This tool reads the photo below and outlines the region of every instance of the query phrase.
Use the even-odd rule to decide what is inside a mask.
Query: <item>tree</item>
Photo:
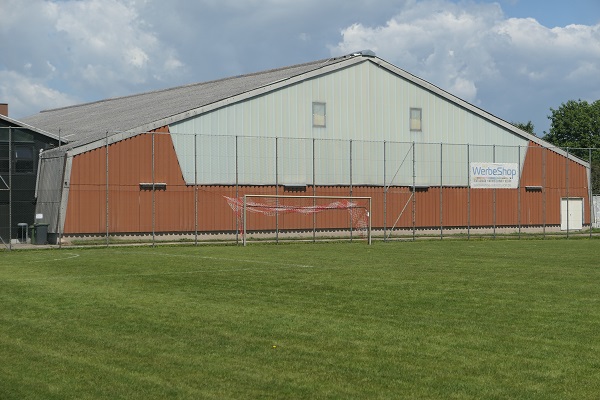
[[[551,121],[550,133],[545,133],[544,140],[561,147],[567,147],[575,149],[600,149],[600,99],[591,104],[586,101],[575,101],[571,100],[562,104],[557,110],[551,109],[552,115],[548,117]],[[587,155],[582,158],[587,159]]]
[[[577,101],[572,100],[562,104],[557,110],[551,109],[551,116],[547,117],[551,120],[550,132],[546,133],[543,139],[561,148],[568,148],[570,153],[584,160],[591,161],[592,173],[592,187],[594,193],[600,193],[600,99],[590,104],[586,101]],[[590,149],[592,148],[590,160]]]
[[[534,124],[530,121],[526,122],[528,123],[512,122],[511,123],[511,124],[520,129],[524,131],[533,135],[535,135],[534,128]]]

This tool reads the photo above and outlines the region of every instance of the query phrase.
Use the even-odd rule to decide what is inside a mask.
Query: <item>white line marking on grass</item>
[[[257,271],[253,268],[245,268],[243,269],[233,269],[211,270],[203,270],[183,271],[165,272],[161,272],[151,273],[153,272],[145,273],[135,273],[117,274],[95,275],[81,276],[77,278],[89,278],[102,277],[115,277],[138,276],[150,276],[173,275],[177,275],[194,274],[210,272],[226,272],[249,271]]]
[[[269,265],[273,265],[285,267],[309,268],[314,268],[316,267],[311,265],[297,264],[282,264],[273,262],[257,260],[233,259],[216,257],[202,256],[195,256],[200,258],[221,261],[227,261],[247,263],[264,264]]]
[[[68,280],[93,278],[114,277],[130,277],[137,276],[141,277],[173,275],[198,274],[203,273],[213,273],[249,271],[262,272],[266,269],[248,268],[236,268],[214,269],[206,268],[208,269],[197,269],[190,271],[153,272],[101,274],[71,276],[62,276],[50,277],[39,279],[32,278],[23,280],[28,280],[32,281],[43,280],[47,281],[54,280]],[[181,257],[222,261],[227,261],[239,263],[243,263],[267,265],[280,267],[305,268],[316,268],[315,266],[302,264],[284,264],[260,260],[237,259],[205,256],[189,255],[162,253],[155,253],[153,254],[169,257]],[[41,260],[29,261],[32,263],[36,262],[57,261],[79,257],[79,254],[69,253],[69,257],[46,260]],[[132,254],[127,252],[117,252],[121,254]]]
[[[147,277],[156,276],[196,274],[202,273],[219,272],[251,271],[258,271],[254,268],[246,268],[244,269],[235,269],[213,270],[176,271],[170,272],[158,272],[154,273],[150,272],[142,273],[126,273],[118,274],[120,273],[85,275],[77,275],[57,276],[38,278],[26,278],[20,279],[10,278],[11,280],[18,281],[27,281],[31,282],[44,281],[68,281],[86,279],[124,277]]]
[[[168,257],[180,257],[212,260],[221,261],[225,261],[245,263],[271,265],[283,267],[308,268],[317,268],[313,265],[299,264],[284,264],[276,262],[265,261],[261,260],[236,259],[230,258],[217,257],[209,256],[203,256],[183,254],[157,253],[152,254],[160,255]],[[118,252],[124,254],[131,254],[126,252]]]
[[[66,253],[64,254],[69,256],[68,257],[64,257],[51,259],[43,259],[39,260],[25,261],[27,263],[35,263],[51,261],[61,261],[69,259],[77,258],[81,255],[74,253]]]
[[[26,264],[38,263],[56,261],[62,261],[70,259],[72,259],[80,257],[80,255],[76,253],[65,253],[65,257],[55,258],[44,258],[40,259],[40,258],[33,260],[27,260],[19,261],[19,263]],[[7,265],[10,267],[15,267],[15,265]]]

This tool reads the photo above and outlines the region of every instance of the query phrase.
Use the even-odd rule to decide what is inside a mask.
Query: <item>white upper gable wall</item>
[[[198,183],[235,183],[235,136],[239,136],[237,160],[244,158],[251,159],[245,169],[257,171],[252,176],[238,177],[238,183],[255,184],[272,184],[276,179],[296,183],[313,182],[312,140],[297,141],[292,139],[313,139],[323,150],[315,150],[315,171],[334,171],[315,178],[317,184],[368,184],[384,184],[382,160],[386,160],[388,170],[396,170],[401,160],[393,161],[394,155],[384,155],[383,142],[422,143],[415,154],[422,165],[416,175],[423,184],[435,184],[437,172],[440,168],[440,144],[487,145],[481,151],[471,150],[469,160],[483,162],[512,162],[522,164],[526,150],[517,151],[518,146],[527,147],[528,140],[457,104],[367,59],[362,62],[303,80],[214,110],[169,126],[187,183],[194,183],[193,172],[201,171]],[[467,185],[466,146],[455,152],[447,145],[443,163],[465,164],[451,174],[455,177],[443,179],[445,184]],[[313,127],[312,119],[312,102],[326,103],[326,127]],[[411,132],[409,122],[410,108],[420,108],[422,112],[422,132]],[[398,178],[399,182],[385,182],[385,184],[406,184],[412,181],[412,169]],[[354,159],[365,164],[359,173],[350,170],[350,152]],[[276,152],[279,156],[279,172],[273,168]],[[430,157],[429,168],[425,166],[424,157]],[[194,154],[193,135],[198,135]],[[279,144],[275,145],[274,140],[257,138],[278,138]],[[194,158],[200,164],[193,166]],[[229,138],[216,139],[212,136]]]
[[[269,93],[221,108],[182,122],[174,123],[170,127],[172,133],[193,133],[205,135],[237,135],[241,136],[331,139],[433,143],[517,145],[527,145],[527,140],[391,72],[368,61],[281,88]],[[312,128],[312,102],[326,102],[326,128]],[[423,132],[411,134],[409,127],[409,108],[421,108],[423,112]]]

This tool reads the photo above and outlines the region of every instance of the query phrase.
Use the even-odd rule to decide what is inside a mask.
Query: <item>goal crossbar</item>
[[[247,242],[247,213],[250,212],[273,216],[275,215],[291,213],[306,214],[314,214],[329,210],[348,210],[353,221],[353,223],[357,223],[362,230],[366,231],[366,236],[369,244],[371,244],[371,197],[341,196],[315,196],[269,195],[261,195],[249,194],[239,198],[234,198],[226,197],[230,206],[241,218],[241,226],[244,247]],[[302,206],[283,204],[278,201],[283,199],[313,199],[313,205]],[[331,200],[331,202],[324,204],[316,204],[316,200]],[[275,204],[262,201],[260,199],[271,199],[275,200]],[[367,202],[367,206],[360,206],[357,201]]]

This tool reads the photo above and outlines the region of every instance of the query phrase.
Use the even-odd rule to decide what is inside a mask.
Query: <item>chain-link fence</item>
[[[156,243],[164,241],[197,243],[208,240],[240,240],[240,216],[228,205],[227,198],[241,198],[245,195],[283,195],[371,197],[373,240],[486,236],[499,237],[593,235],[598,220],[592,194],[598,192],[597,163],[600,158],[600,150],[548,148],[536,143],[520,146],[401,142],[377,142],[320,138],[302,139],[147,132],[123,138],[123,134],[107,134],[105,139],[76,148],[66,148],[43,152],[39,157],[38,179],[34,186],[34,208],[28,207],[32,200],[21,196],[18,188],[23,178],[16,165],[15,143],[2,144],[1,196],[3,239],[10,237],[16,245],[21,242],[20,224],[33,225],[36,221],[48,225],[48,242],[77,244],[81,242],[107,244],[136,241]],[[280,240],[294,238],[348,237],[344,232],[353,230],[346,213],[328,212],[310,213],[317,205],[303,202],[296,206],[301,212],[250,216],[249,226],[256,238]],[[494,167],[510,171],[511,178],[494,179]],[[482,170],[490,173],[482,178]]]

